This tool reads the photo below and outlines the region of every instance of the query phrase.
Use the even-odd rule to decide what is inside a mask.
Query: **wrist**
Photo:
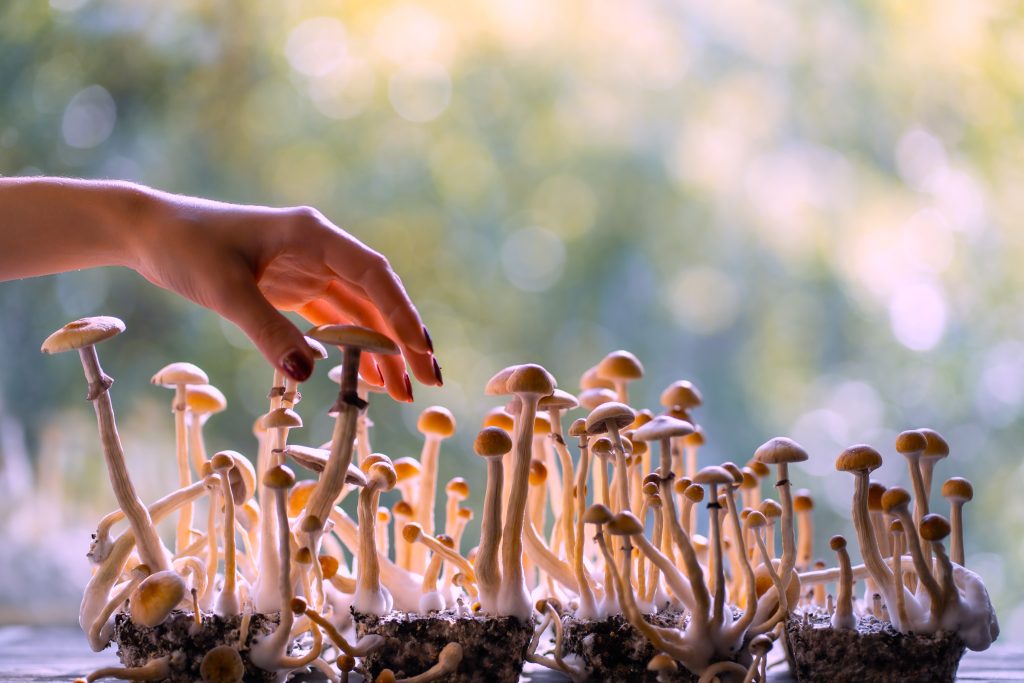
[[[144,186],[125,182],[106,184],[102,191],[107,193],[111,201],[103,203],[108,213],[102,222],[107,226],[108,233],[106,242],[110,249],[104,258],[112,265],[123,266],[138,270],[143,260],[146,247],[152,243],[161,212],[161,201],[154,191]]]

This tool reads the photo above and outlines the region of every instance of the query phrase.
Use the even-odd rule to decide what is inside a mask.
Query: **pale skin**
[[[312,373],[313,357],[300,332],[281,311],[294,311],[313,324],[348,323],[371,327],[395,339],[402,352],[401,356],[362,355],[360,371],[366,382],[385,387],[395,400],[412,401],[412,389],[405,363],[422,384],[435,386],[443,383],[428,334],[413,303],[386,258],[329,221],[315,209],[238,205],[171,194],[126,182],[27,177],[0,179],[0,282],[101,266],[128,266],[153,283],[213,310],[240,327],[273,366],[300,382]]]

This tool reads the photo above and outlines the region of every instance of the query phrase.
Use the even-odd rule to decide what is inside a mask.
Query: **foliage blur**
[[[887,457],[880,480],[907,484],[906,467],[892,448],[898,430],[928,425],[945,434],[954,451],[935,476],[965,475],[975,482],[976,500],[968,506],[968,565],[984,575],[1008,635],[1024,632],[1022,544],[1024,472],[1018,462],[1024,389],[1022,257],[1024,25],[1018,8],[998,2],[759,2],[755,0],[606,2],[523,0],[252,3],[235,0],[17,0],[0,4],[0,172],[131,179],[172,191],[246,203],[315,206],[392,260],[431,329],[448,384],[442,390],[417,389],[416,405],[373,404],[374,446],[396,457],[418,453],[417,413],[432,402],[452,408],[461,432],[442,452],[442,476],[467,475],[478,507],[484,469],[468,448],[484,411],[495,404],[481,394],[487,377],[510,362],[539,361],[572,391],[580,373],[614,348],[632,349],[646,365],[647,377],[633,393],[637,407],[654,407],[665,384],[686,377],[700,385],[707,404],[696,415],[709,436],[703,462],[746,461],[768,436],[788,434],[806,445],[813,459],[792,478],[818,497],[819,548],[830,533],[849,533],[850,477],[832,472],[834,455],[850,443],[871,442]],[[19,578],[0,587],[0,620],[70,619],[83,581],[89,527],[113,504],[77,359],[38,355],[41,339],[69,319],[107,313],[125,319],[129,332],[101,349],[136,483],[147,501],[175,488],[170,392],[148,384],[151,373],[173,359],[202,365],[232,404],[209,424],[210,447],[254,452],[251,421],[265,409],[271,371],[236,328],[125,271],[112,269],[0,284],[0,534],[0,575]],[[293,440],[315,445],[329,438],[327,365],[303,388],[305,428]]]

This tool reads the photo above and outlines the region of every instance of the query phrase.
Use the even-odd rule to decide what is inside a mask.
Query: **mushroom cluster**
[[[318,447],[291,443],[291,431],[302,427],[297,384],[274,371],[267,412],[255,421],[256,464],[236,450],[206,455],[202,425],[226,403],[200,368],[175,362],[154,374],[153,383],[174,389],[178,489],[147,505],[139,498],[129,477],[96,344],[124,330],[120,320],[101,316],[71,322],[45,340],[44,353],[79,350],[97,417],[107,469],[119,508],[100,520],[88,557],[97,567],[83,598],[79,621],[95,651],[116,640],[124,667],[100,669],[89,676],[174,681],[284,680],[291,672],[316,669],[333,681],[347,680],[351,671],[375,681],[516,680],[525,660],[578,680],[765,681],[767,654],[785,633],[792,664],[801,628],[855,634],[866,618],[888,622],[896,633],[952,633],[967,647],[984,650],[999,632],[983,583],[963,566],[962,505],[973,497],[969,481],[953,477],[941,487],[951,506],[950,521],[928,510],[934,464],[949,451],[936,431],[918,430],[901,433],[896,449],[908,459],[915,495],[868,481],[882,457],[867,445],[844,450],[835,466],[856,476],[853,518],[864,564],[852,565],[843,536],[831,539],[837,569],[814,559],[812,495],[792,488],[789,467],[810,457],[798,443],[780,436],[761,445],[746,464],[700,462],[705,435],[691,416],[704,400],[690,381],[673,381],[662,392],[659,414],[629,407],[628,385],[645,374],[639,360],[627,351],[614,351],[582,376],[578,395],[558,389],[551,373],[535,363],[507,367],[492,376],[483,393],[507,401],[486,414],[473,449],[487,464],[479,540],[465,539],[470,483],[459,476],[438,487],[438,452],[456,429],[455,417],[440,405],[426,408],[417,422],[424,443],[419,459],[389,457],[370,448],[369,393],[374,389],[358,375],[361,353],[397,354],[397,345],[376,331],[349,325],[323,325],[308,331],[307,343],[324,360],[330,344],[342,348],[342,364],[328,374],[339,386],[332,440]],[[174,541],[165,545],[154,525],[177,512]],[[338,505],[351,493],[358,498],[355,520]],[[390,508],[381,506],[381,494],[395,489],[401,496]],[[194,503],[208,498],[206,520],[196,519]],[[566,414],[581,407],[589,413],[564,425]],[[308,471],[312,478],[297,480],[293,467]],[[775,497],[764,495],[765,481],[774,485]],[[862,598],[853,586],[864,580]]]

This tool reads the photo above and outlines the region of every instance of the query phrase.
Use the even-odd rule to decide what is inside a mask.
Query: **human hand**
[[[392,337],[399,345],[403,356],[362,355],[360,371],[367,383],[385,386],[395,400],[412,401],[412,388],[403,357],[418,380],[427,385],[441,385],[443,380],[427,331],[400,280],[384,257],[336,226],[317,211],[307,208],[282,209],[228,204],[150,191],[155,201],[142,201],[136,236],[131,240],[132,266],[148,280],[215,311],[239,326],[273,365],[300,382],[308,378],[313,368],[312,354],[299,330],[279,311],[295,311],[313,324],[350,323],[372,328]]]

